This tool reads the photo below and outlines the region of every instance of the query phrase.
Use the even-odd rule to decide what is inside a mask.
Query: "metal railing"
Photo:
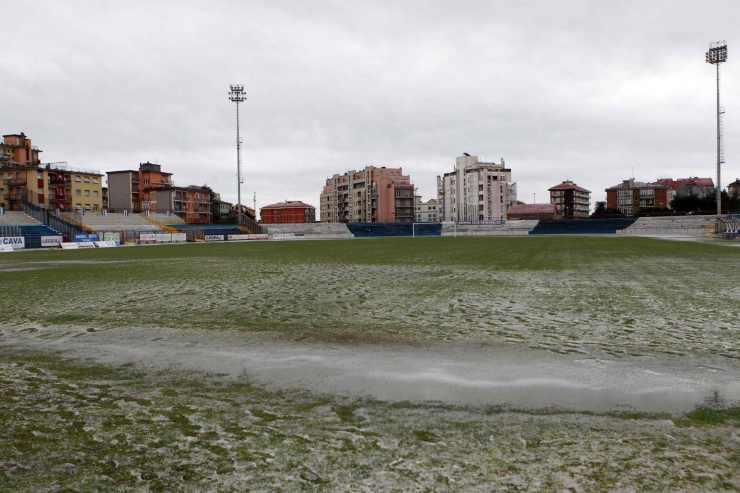
[[[62,234],[67,242],[74,239],[77,234],[85,234],[84,230],[78,226],[67,221],[57,216],[47,209],[28,202],[24,200],[22,203],[23,211],[30,216]]]

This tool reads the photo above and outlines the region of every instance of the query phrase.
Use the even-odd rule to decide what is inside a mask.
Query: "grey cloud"
[[[603,197],[603,188],[633,173],[644,180],[660,176],[713,175],[713,71],[702,59],[709,40],[727,38],[731,60],[724,66],[728,178],[740,175],[738,162],[740,106],[735,88],[740,77],[740,62],[734,62],[733,46],[739,46],[733,19],[740,14],[737,2],[487,2],[100,2],[12,2],[2,8],[11,22],[0,64],[0,105],[3,131],[26,131],[45,151],[45,159],[105,170],[127,168],[146,160],[161,161],[181,184],[207,183],[229,198],[235,198],[234,114],[226,95],[229,82],[245,82],[249,99],[243,107],[247,191],[257,191],[260,204],[290,198],[317,204],[321,184],[328,175],[372,163],[404,165],[425,197],[435,193],[435,175],[451,167],[455,156],[465,150],[489,159],[507,158],[523,200],[544,199],[547,187],[570,177]]]

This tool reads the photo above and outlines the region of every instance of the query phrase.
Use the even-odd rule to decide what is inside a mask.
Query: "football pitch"
[[[22,252],[0,256],[0,391],[0,468],[0,490],[109,489],[151,489],[398,491],[616,489],[740,490],[740,420],[733,377],[740,374],[740,249],[717,244],[618,237],[448,237],[201,244],[71,251]],[[646,380],[636,392],[662,396],[652,407],[605,405],[567,385],[547,387],[563,373],[583,368],[579,386],[592,373],[622,367],[626,380]],[[513,367],[538,381],[510,399],[501,403],[485,374]],[[679,397],[682,378],[714,390],[694,406],[695,395]],[[315,360],[335,358],[333,370],[359,375],[344,387]],[[660,394],[649,383],[661,373],[672,373],[674,386]],[[553,391],[574,394],[574,405],[549,407]],[[391,396],[377,385],[385,380],[398,391]],[[557,374],[537,375],[543,360]],[[473,388],[468,394],[456,393],[458,387]],[[621,375],[608,377],[619,388]]]

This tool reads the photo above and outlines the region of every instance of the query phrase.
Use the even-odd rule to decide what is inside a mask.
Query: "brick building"
[[[614,210],[618,210],[623,214],[629,216],[635,215],[643,209],[669,209],[672,196],[667,186],[660,183],[647,183],[635,181],[634,179],[628,179],[617,185],[606,189],[607,199],[607,209]]]
[[[547,204],[524,204],[519,203],[513,204],[508,208],[507,218],[511,220],[542,220],[553,219],[559,215],[556,205],[551,203]]]
[[[588,217],[590,212],[590,191],[584,188],[579,186],[572,181],[566,180],[559,184],[552,187],[548,190],[550,194],[550,203],[554,205],[556,209],[556,215],[565,218],[569,218]]]
[[[680,197],[693,196],[702,198],[715,195],[715,187],[712,178],[688,177],[690,178],[681,178],[674,180],[670,178],[657,179],[657,183],[664,185],[669,191],[670,196],[668,202],[674,197]]]
[[[269,224],[283,224],[312,223],[316,220],[314,207],[301,201],[285,201],[264,206],[260,210],[260,218],[262,223]]]
[[[333,223],[340,222],[395,223],[413,223],[415,218],[414,197],[414,187],[409,176],[403,175],[402,168],[369,166],[359,171],[349,171],[341,175],[336,174],[326,180],[320,198],[320,221]]]
[[[736,195],[740,196],[740,178],[738,178],[727,186],[727,191],[730,197],[734,195]]]

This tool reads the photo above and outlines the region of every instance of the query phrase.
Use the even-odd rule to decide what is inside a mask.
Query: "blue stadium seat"
[[[616,234],[617,231],[625,228],[631,225],[636,220],[633,218],[611,218],[607,219],[582,219],[560,220],[541,220],[537,225],[530,233],[534,235],[551,234],[573,235],[574,234]]]
[[[45,225],[22,225],[17,227],[20,229],[20,235],[25,238],[25,248],[41,248],[41,236],[62,236],[59,232]]]
[[[355,237],[372,237],[395,236],[440,236],[442,228],[441,223],[417,223],[413,225],[410,223],[349,223],[348,228]]]

